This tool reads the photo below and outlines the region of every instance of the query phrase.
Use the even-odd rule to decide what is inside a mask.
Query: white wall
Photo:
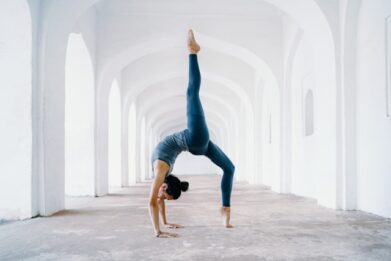
[[[39,86],[39,70],[40,72],[39,63],[39,54],[40,32],[41,2],[38,0],[27,0],[30,6],[30,10],[32,19],[32,174],[31,172],[32,178],[32,196],[31,200],[32,208],[31,216],[35,216],[39,214],[40,204],[40,195],[39,186],[40,182],[39,171],[42,166],[40,160],[39,161],[40,155],[40,148],[38,145],[38,136],[43,134],[39,132],[40,121],[38,119],[38,111],[40,106],[38,97],[40,97]]]
[[[391,217],[391,198],[390,194],[391,180],[391,162],[390,158],[391,152],[391,118],[386,116],[386,69],[385,71],[386,55],[385,20],[391,13],[391,2],[380,0],[363,0],[362,3],[359,20],[357,60],[358,64],[357,73],[357,177],[358,199],[358,208],[362,210],[384,216]],[[391,50],[389,41],[389,52]]]
[[[324,84],[318,76],[319,72],[314,62],[314,60],[318,54],[311,44],[310,40],[304,32],[304,34],[296,50],[292,67],[292,79],[291,83],[292,102],[291,106],[292,134],[292,143],[291,158],[292,162],[291,175],[291,192],[297,194],[317,199],[320,204],[331,207],[335,207],[336,188],[335,173],[335,149],[333,145],[336,141],[334,132],[336,127],[333,117],[335,117],[330,109],[335,98],[330,93],[331,87]],[[310,88],[313,92],[314,96],[314,134],[309,136],[305,136],[305,95]]]
[[[279,89],[276,87],[266,85],[262,94],[262,116],[261,120],[262,132],[262,143],[261,147],[262,151],[262,183],[271,187],[273,191],[281,192],[281,169],[280,132],[281,128],[280,121],[280,100]]]
[[[32,116],[31,112],[32,102],[32,70],[31,66],[32,62],[32,24],[29,7],[26,1],[22,0],[1,0],[0,17],[0,119],[1,124],[0,135],[0,219],[18,219],[31,217],[32,177]]]

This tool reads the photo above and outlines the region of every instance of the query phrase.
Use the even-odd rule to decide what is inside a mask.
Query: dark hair
[[[178,199],[180,196],[182,191],[184,192],[188,190],[189,184],[188,182],[184,181],[181,182],[177,177],[171,174],[170,174],[165,177],[165,181],[164,181],[167,185],[167,187],[166,192],[172,196],[173,196],[174,199]]]

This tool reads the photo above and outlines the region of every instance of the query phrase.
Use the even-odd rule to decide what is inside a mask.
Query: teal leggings
[[[209,134],[202,105],[200,100],[199,93],[201,82],[201,77],[196,54],[189,54],[189,82],[187,92],[187,129],[184,130],[187,144],[189,149],[189,152],[195,155],[203,155],[207,157],[215,164],[223,170],[223,174],[221,182],[222,200],[223,207],[229,207],[231,195],[234,171],[235,171],[235,166],[224,152],[215,144],[209,139]]]

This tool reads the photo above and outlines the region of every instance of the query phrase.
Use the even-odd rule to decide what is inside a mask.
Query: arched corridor
[[[319,259],[356,260],[364,248],[372,250],[366,260],[389,260],[391,244],[391,175],[390,155],[391,151],[391,2],[383,0],[283,0],[205,1],[80,0],[76,1],[5,0],[0,3],[0,104],[1,143],[0,152],[0,235],[11,235],[13,231],[22,237],[33,236],[26,230],[40,231],[46,224],[55,230],[39,234],[38,243],[57,235],[78,235],[76,242],[91,233],[96,240],[126,240],[120,232],[125,231],[146,244],[133,246],[137,251],[121,243],[111,252],[108,248],[101,253],[60,254],[46,250],[33,256],[37,259],[143,259],[142,255],[149,252],[148,230],[153,235],[148,209],[148,188],[156,176],[152,169],[151,156],[157,144],[165,137],[186,128],[186,91],[189,76],[186,37],[188,29],[192,28],[201,47],[198,57],[202,77],[200,94],[211,140],[218,145],[235,165],[232,216],[238,227],[232,232],[218,231],[213,210],[220,208],[220,186],[218,180],[223,171],[204,156],[195,156],[188,152],[180,154],[172,171],[182,179],[191,178],[189,190],[176,202],[168,203],[169,215],[189,225],[189,230],[180,231],[182,248],[195,248],[177,259],[223,259],[270,260]],[[9,241],[0,258],[23,259],[34,254],[23,250],[18,256],[7,253],[21,244],[15,240]],[[107,227],[100,232],[83,221],[82,216],[91,222],[95,218]],[[348,238],[360,236],[352,228],[365,230],[368,242]],[[329,253],[342,238],[347,243],[333,255]],[[197,243],[197,233],[209,243],[209,248]],[[231,243],[249,234],[249,238],[238,246]],[[276,253],[278,244],[286,244],[286,252]],[[324,237],[319,235],[326,224],[331,232]],[[304,254],[298,252],[299,245],[312,250]],[[213,233],[225,243],[212,243]],[[61,230],[62,222],[74,224]],[[255,250],[263,243],[271,248]],[[133,229],[127,229],[133,223],[138,225]],[[241,256],[234,253],[245,249]],[[373,221],[376,227],[367,227]]]

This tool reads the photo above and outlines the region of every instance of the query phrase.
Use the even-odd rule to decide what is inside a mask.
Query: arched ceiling
[[[99,95],[107,95],[111,81],[116,75],[121,75],[124,110],[128,110],[131,101],[137,100],[137,104],[147,105],[136,109],[143,115],[153,115],[155,107],[148,105],[160,100],[149,98],[161,95],[156,90],[145,97],[140,93],[154,85],[159,85],[171,78],[187,75],[187,63],[185,43],[186,32],[189,27],[195,28],[197,40],[202,44],[204,56],[200,56],[200,65],[202,62],[203,79],[217,82],[224,87],[219,91],[210,94],[210,97],[223,97],[229,87],[236,92],[237,98],[220,98],[228,103],[238,101],[246,105],[246,113],[252,114],[250,103],[253,97],[256,80],[260,78],[269,85],[278,87],[282,69],[282,18],[283,12],[292,16],[301,24],[312,30],[314,25],[308,25],[308,12],[284,0],[266,1],[245,0],[239,7],[235,2],[217,1],[212,5],[204,0],[189,5],[177,0],[144,2],[140,1],[110,0],[102,0],[96,3],[96,9],[99,16],[100,33],[99,42],[100,48],[97,81]],[[185,78],[177,82],[178,87],[171,90],[174,96],[186,86]],[[319,12],[319,7],[312,1],[300,0],[300,6],[309,6]],[[311,17],[317,26],[325,22],[324,16],[315,18],[313,13]],[[296,15],[303,14],[302,18]]]
[[[147,124],[153,124],[157,117],[153,114],[169,110],[185,119],[186,115],[185,96],[187,85],[188,70],[187,55],[177,58],[178,54],[172,49],[168,49],[167,53],[161,52],[144,56],[136,60],[125,68],[122,73],[122,80],[123,84],[122,89],[125,104],[124,109],[129,111],[130,101],[137,100],[137,108],[138,116],[142,117],[147,115],[150,120]],[[249,105],[251,102],[248,93],[239,90],[254,86],[254,78],[253,68],[239,60],[225,57],[220,54],[215,60],[221,63],[224,59],[230,63],[232,68],[226,72],[220,71],[223,76],[220,76],[205,72],[204,67],[213,69],[213,65],[204,60],[199,56],[202,78],[202,86],[201,93],[204,107],[209,107],[210,112],[211,105],[207,103],[208,98],[218,105],[213,107],[224,118],[230,118],[234,122],[238,122],[239,114],[237,110],[243,104]],[[230,79],[235,72],[242,77],[247,75],[250,80],[245,83],[242,88]],[[157,61],[161,61],[158,67],[156,67]],[[240,81],[237,76],[235,81]],[[241,82],[246,82],[243,78]],[[181,104],[178,108],[177,104]],[[174,99],[169,100],[170,97]],[[172,110],[173,107],[177,109]]]
[[[181,111],[181,105],[179,105],[166,110],[157,112],[153,114],[154,115],[150,117],[146,117],[150,119],[148,123],[148,127],[152,129],[159,131],[162,126],[160,128],[156,128],[160,125],[157,124],[160,122],[170,121],[172,119],[183,122],[183,128],[187,127],[186,126],[186,118],[181,114],[177,114],[178,111]],[[213,106],[207,102],[204,103],[208,105],[208,109],[205,109],[206,121],[209,126],[212,122],[224,129],[229,129],[229,122],[222,116],[219,113],[215,106]]]

